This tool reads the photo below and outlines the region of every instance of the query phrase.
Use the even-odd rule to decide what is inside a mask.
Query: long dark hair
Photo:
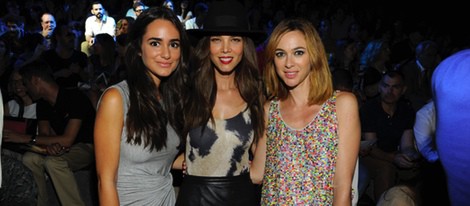
[[[127,116],[127,142],[140,145],[143,141],[145,147],[150,146],[150,152],[154,149],[159,150],[166,146],[167,134],[166,126],[168,121],[180,137],[182,144],[184,140],[182,132],[184,127],[183,102],[185,98],[186,89],[187,72],[190,50],[190,44],[188,38],[182,25],[177,17],[172,11],[165,8],[153,7],[143,12],[136,20],[128,35],[128,44],[126,50],[125,61],[128,72],[128,76],[127,81],[129,89],[130,107]],[[161,19],[169,21],[176,27],[180,35],[181,55],[179,63],[176,69],[169,77],[162,79],[159,87],[154,83],[140,55],[141,51],[142,38],[146,32],[147,26],[157,19]],[[159,101],[158,96],[161,97],[162,105]]]
[[[194,53],[199,61],[197,70],[193,72],[192,79],[193,79],[191,91],[188,102],[186,116],[185,114],[186,122],[185,133],[193,128],[207,124],[209,120],[213,123],[214,119],[212,115],[212,110],[215,104],[217,90],[217,86],[215,80],[215,67],[210,58],[210,37],[206,36],[199,41]],[[257,66],[257,61],[256,52],[253,41],[247,37],[243,37],[244,43],[243,57],[239,64],[235,67],[235,78],[236,84],[242,98],[247,104],[250,111],[250,116],[254,131],[254,138],[256,142],[263,133],[264,127],[264,112],[263,105],[264,101],[263,84]]]

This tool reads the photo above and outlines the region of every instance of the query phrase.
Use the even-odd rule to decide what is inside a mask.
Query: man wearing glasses
[[[142,1],[138,0],[133,0],[133,7],[128,10],[126,14],[126,16],[131,17],[135,19],[137,18],[137,16],[141,14],[144,10],[148,9],[148,5],[147,7]]]

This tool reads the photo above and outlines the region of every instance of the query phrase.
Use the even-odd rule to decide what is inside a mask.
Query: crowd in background
[[[252,29],[265,31],[269,35],[281,20],[291,17],[301,17],[311,22],[319,33],[326,51],[335,89],[354,92],[361,108],[362,138],[359,166],[359,195],[369,198],[371,202],[377,202],[386,191],[394,186],[407,187],[400,190],[418,202],[433,202],[433,198],[422,198],[423,195],[435,194],[429,188],[442,185],[442,177],[430,174],[443,174],[441,166],[433,164],[439,159],[429,139],[423,138],[422,127],[432,127],[424,124],[421,116],[431,113],[420,109],[433,110],[430,78],[434,70],[443,59],[470,46],[468,32],[461,28],[465,25],[465,14],[459,14],[461,9],[454,5],[413,6],[404,1],[393,1],[382,3],[363,1],[294,0],[287,2],[279,0],[242,0]],[[139,14],[150,7],[163,6],[170,8],[177,14],[184,28],[189,29],[203,28],[202,22],[208,9],[213,2],[209,0],[133,0],[111,0],[98,3],[88,0],[65,1],[45,0],[6,0],[0,7],[0,85],[4,105],[10,106],[9,101],[14,100],[26,106],[35,105],[16,78],[16,70],[36,60],[46,60],[53,72],[55,80],[60,87],[81,89],[96,107],[100,96],[106,88],[127,78],[124,58],[128,32]],[[394,126],[376,125],[385,118],[374,116],[374,102],[388,101],[392,108],[382,108],[389,114],[388,119]],[[259,69],[262,73],[265,65],[264,52],[267,41],[257,44]],[[388,142],[380,141],[381,131],[393,131],[395,141]],[[394,154],[402,152],[404,156],[396,159],[387,157],[387,153]],[[31,110],[24,110],[19,114],[12,113],[7,109],[5,114],[21,116]],[[435,198],[445,203],[447,195],[437,194]],[[387,168],[397,166],[389,170],[373,171],[375,167]],[[392,119],[396,110],[402,116]],[[391,177],[382,177],[387,172],[392,172]],[[379,163],[370,156],[381,157]],[[94,23],[102,25],[97,31]],[[446,12],[454,13],[443,17]]]

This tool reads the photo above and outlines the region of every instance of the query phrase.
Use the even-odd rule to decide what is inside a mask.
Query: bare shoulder
[[[354,94],[350,92],[340,91],[341,92],[337,92],[336,102],[337,108],[338,109],[342,110],[343,109],[357,109],[358,107],[358,103],[357,98]]]
[[[115,88],[109,88],[103,93],[101,97],[99,106],[98,108],[102,105],[118,105],[122,104],[122,100],[121,93]]]

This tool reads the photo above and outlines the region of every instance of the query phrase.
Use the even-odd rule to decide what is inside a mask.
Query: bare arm
[[[185,158],[184,153],[182,153],[178,155],[174,161],[172,165],[172,169],[182,170],[183,168],[183,163]]]
[[[373,145],[371,150],[369,154],[370,155],[374,157],[385,161],[392,162],[393,162],[395,155],[394,153],[389,153],[385,152],[377,147],[377,145]],[[377,141],[377,134],[374,132],[365,132],[367,133],[363,133],[364,140],[372,140]]]
[[[352,182],[359,151],[360,135],[360,124],[357,101],[355,96],[351,93],[347,92],[342,92],[338,94],[336,106],[337,111],[339,144],[338,145],[338,152],[335,175],[334,178],[334,205],[351,205]]]
[[[413,130],[409,129],[404,131],[402,137],[401,136],[400,149],[402,151],[416,151],[415,148],[415,147]]]
[[[117,175],[119,165],[120,145],[120,139],[124,123],[122,106],[123,108],[122,98],[119,92],[115,89],[110,89],[104,93],[97,111],[94,133],[94,145],[96,161],[96,165],[98,180],[98,185],[99,201],[101,206],[119,205],[119,200],[116,187]]]
[[[263,180],[265,166],[266,156],[266,139],[267,139],[265,130],[262,136],[255,145],[254,144],[252,148],[254,151],[254,158],[251,164],[250,171],[250,177],[253,183],[256,184],[261,184]],[[269,102],[268,102],[264,105],[265,115],[265,128],[267,127],[269,108]]]
[[[400,152],[386,152],[382,150],[375,145],[374,145],[371,150],[370,155],[378,159],[379,159],[393,163],[400,167],[405,168],[410,168],[414,166],[415,165],[404,153]],[[414,151],[413,131],[411,129],[409,130],[405,130],[401,138],[401,142],[400,145],[401,151],[407,151],[412,150]],[[372,139],[369,137],[373,136],[377,135],[374,133],[365,133],[364,137],[367,138]]]
[[[41,145],[45,145],[47,146],[55,144],[59,144],[64,147],[70,147],[74,142],[80,129],[82,120],[78,119],[70,119],[66,127],[63,135],[56,135],[54,131],[52,130],[48,121],[42,120],[38,122],[38,134],[36,137],[36,144]],[[6,138],[3,140],[7,142],[24,143],[28,143],[31,141],[32,135],[26,134],[21,134],[16,132],[5,130]]]

